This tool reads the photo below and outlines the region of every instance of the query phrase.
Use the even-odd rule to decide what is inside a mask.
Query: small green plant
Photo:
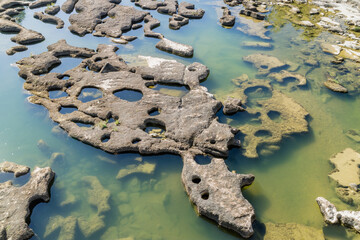
[[[120,123],[118,119],[116,121],[115,119],[115,124],[117,127]]]
[[[357,26],[353,28],[353,31],[358,32],[360,32],[360,27],[358,26]]]

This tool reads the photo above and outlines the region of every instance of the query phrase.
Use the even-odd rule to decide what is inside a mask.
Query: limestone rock
[[[0,32],[11,33],[18,33],[16,36],[11,38],[12,41],[22,45],[25,45],[37,43],[42,41],[45,39],[42,34],[32,30],[27,29],[16,23],[9,20],[3,19],[5,18],[0,18]]]
[[[70,216],[65,218],[61,216],[57,215],[58,216],[52,217],[50,218],[45,230],[44,237],[45,238],[47,237],[55,231],[60,228],[60,231],[59,235],[58,240],[71,240],[75,239],[75,235],[76,225],[77,222],[76,217]]]
[[[192,57],[193,55],[194,50],[192,46],[175,42],[165,38],[163,38],[156,44],[156,48],[160,49],[160,50],[168,52],[179,56],[186,57]]]
[[[335,55],[339,55],[341,50],[341,47],[337,45],[326,43],[322,43],[321,45],[322,51]]]
[[[159,13],[173,15],[177,13],[178,5],[178,1],[176,0],[164,0],[164,2],[165,6],[161,6],[157,8],[157,10]]]
[[[30,168],[26,166],[16,164],[11,162],[5,161],[1,163],[0,164],[0,172],[9,172],[14,173],[14,176],[17,177],[27,174],[29,172]]]
[[[269,74],[272,71],[286,67],[287,67],[287,64],[281,61],[277,58],[269,55],[258,53],[254,54],[253,54],[243,57],[243,60],[252,64],[257,68],[260,74],[265,75]]]
[[[165,3],[161,1],[153,0],[155,1],[151,0],[136,0],[135,3],[135,5],[141,7],[142,9],[151,10],[155,10],[159,7],[161,6],[165,6]]]
[[[156,28],[156,27],[160,26],[160,21],[154,18],[150,15],[147,15],[144,19],[145,23],[144,28],[144,34],[146,37],[150,37],[162,39],[163,37],[164,36],[160,33],[153,32],[152,29]]]
[[[323,216],[326,223],[331,224],[341,224],[346,227],[354,229],[356,232],[360,233],[360,212],[358,211],[350,211],[346,210],[342,211],[337,211],[336,207],[323,197],[317,197],[316,200],[320,208],[320,210]]]
[[[47,14],[51,15],[55,15],[60,11],[60,7],[59,5],[55,5],[53,6],[47,7],[44,12]]]
[[[325,240],[324,236],[321,230],[311,227],[295,223],[278,223],[274,224],[269,222],[270,223],[265,223],[266,228],[266,232],[264,238],[264,240],[290,240],[288,239],[297,240],[303,240],[307,239],[318,240]]]
[[[227,115],[235,114],[237,112],[241,111],[245,111],[245,109],[241,106],[242,104],[241,100],[236,98],[228,97],[224,103],[223,113]]]
[[[56,0],[37,0],[33,2],[29,5],[30,10],[31,9],[33,9],[48,6],[46,5],[50,5],[56,3]]]
[[[304,86],[307,84],[307,80],[306,79],[303,75],[295,73],[292,73],[285,70],[281,70],[281,71],[277,73],[273,73],[269,74],[269,77],[274,79],[278,82],[283,83],[283,82],[288,80],[295,79],[298,81],[298,86]]]
[[[28,47],[21,45],[16,46],[12,47],[6,51],[6,54],[9,55],[14,55],[15,53],[24,51],[28,50]]]
[[[75,4],[79,1],[77,0],[66,0],[61,7],[62,11],[64,11],[64,12],[69,14],[70,13],[74,10]]]
[[[101,19],[106,16],[109,11],[115,6],[114,2],[118,2],[120,1],[104,0],[99,0],[94,4],[93,0],[80,0],[75,4],[75,9],[77,13],[70,15],[69,20],[71,25],[69,28],[70,31],[80,36],[83,36],[89,33],[92,33],[96,26],[98,24],[102,22]]]
[[[95,34],[98,35],[111,37],[115,38],[119,38],[123,32],[131,29],[133,24],[143,21],[144,17],[149,13],[142,11],[138,10],[133,7],[127,6],[118,5],[113,8],[107,13],[109,17],[105,19],[95,27]]]
[[[135,173],[151,174],[154,172],[156,164],[147,163],[147,162],[142,164],[136,165],[130,165],[125,169],[123,169],[119,170],[118,175],[117,173],[116,179],[120,179],[132,174]]]
[[[335,155],[330,158],[330,162],[335,166],[335,168],[329,175],[329,177],[339,184],[341,186],[348,186],[353,183],[358,185],[359,183],[360,185],[359,173],[359,169],[358,167],[360,163],[360,154],[350,148],[348,148],[343,151]]]
[[[228,228],[240,234],[242,237],[247,238],[253,234],[252,222],[254,221],[255,215],[254,210],[248,201],[242,196],[241,188],[250,185],[254,180],[254,176],[249,174],[248,175],[238,174],[230,172],[222,159],[213,158],[209,164],[205,165],[200,165],[195,162],[193,154],[187,153],[183,155],[184,167],[182,173],[182,180],[184,184],[191,201],[195,204],[199,214],[207,217],[215,221],[221,226]]]
[[[223,26],[230,27],[234,26],[235,22],[235,17],[231,15],[231,11],[226,7],[222,7],[223,11],[223,15],[220,19],[220,22]]]
[[[360,130],[352,129],[348,129],[350,130],[346,131],[346,133],[345,133],[347,137],[358,143],[360,143]]]
[[[38,19],[43,22],[46,23],[56,24],[56,28],[60,29],[64,27],[64,21],[59,18],[55,16],[49,15],[47,15],[41,12],[35,12],[34,14],[34,18]]]
[[[169,19],[169,28],[176,30],[180,29],[183,26],[189,23],[189,19],[180,15],[176,14],[175,14],[170,18]]]
[[[302,21],[298,22],[298,25],[308,27],[314,27],[315,26],[312,22],[308,21]]]
[[[202,18],[205,13],[206,12],[202,9],[199,9],[195,10],[195,5],[190,3],[185,2],[181,2],[178,9],[178,14],[184,17],[191,19],[195,18],[196,19]]]
[[[5,229],[7,239],[20,240],[31,238],[34,234],[27,224],[27,218],[31,215],[30,206],[34,204],[44,201],[46,202],[50,200],[49,189],[54,178],[54,172],[49,168],[40,168],[36,167],[31,174],[31,177],[25,185],[18,187],[13,186],[11,180],[0,184],[0,223]],[[15,171],[16,174],[19,169],[13,164],[9,164],[6,168],[10,167],[11,171]]]

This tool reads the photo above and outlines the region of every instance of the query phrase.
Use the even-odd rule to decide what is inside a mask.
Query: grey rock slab
[[[223,159],[212,158],[210,163],[206,165],[200,165],[195,162],[194,156],[189,152],[183,155],[184,167],[182,171],[182,180],[190,199],[196,206],[198,213],[215,221],[221,226],[233,230],[245,238],[250,237],[253,233],[252,223],[255,218],[255,212],[251,205],[242,195],[241,188],[250,185],[254,180],[254,176],[250,174],[237,174],[229,171]]]
[[[36,1],[31,3],[29,6],[30,9],[33,9],[48,6],[46,5],[50,5],[56,3],[56,0],[38,0]]]
[[[35,12],[34,14],[34,18],[38,19],[43,22],[46,23],[56,24],[56,28],[60,29],[64,27],[64,21],[62,20],[58,17],[50,15],[45,14],[41,12]]]
[[[227,115],[235,114],[236,113],[240,111],[245,111],[245,110],[242,106],[241,107],[242,103],[241,99],[237,99],[232,97],[228,97],[224,103],[223,113]]]
[[[157,10],[159,13],[172,15],[177,13],[178,5],[178,1],[176,0],[164,0],[164,2],[165,6],[161,6],[157,8]]]
[[[31,177],[27,183],[20,187],[13,186],[11,180],[0,184],[0,225],[4,227],[6,232],[6,238],[14,240],[22,240],[31,238],[34,234],[26,222],[31,213],[30,205],[31,206],[42,201],[48,202],[50,198],[49,189],[54,178],[55,174],[49,167],[45,168],[38,168],[37,166],[31,174]]]
[[[18,177],[26,174],[29,172],[30,168],[26,166],[22,165],[18,165],[18,164],[6,161],[0,163],[0,171],[3,172],[7,172],[14,173],[15,177]]]
[[[189,19],[180,15],[176,14],[175,14],[170,18],[169,19],[169,28],[176,30],[180,29],[183,26],[189,23]]]
[[[156,48],[160,49],[160,50],[164,51],[183,57],[192,57],[193,55],[194,50],[192,46],[175,42],[171,40],[164,38],[163,38],[156,44]]]
[[[115,7],[115,1],[109,0],[79,0],[75,6],[76,13],[70,15],[69,20],[71,26],[69,26],[69,30],[74,33],[80,36],[83,36],[89,33],[92,33],[96,26],[102,22],[102,18],[106,16],[111,9]]]
[[[135,0],[135,5],[141,7],[142,9],[149,10],[155,10],[159,7],[161,6],[165,6],[166,5],[163,1],[151,0],[137,0],[136,2]]]
[[[195,5],[190,3],[185,2],[181,2],[178,9],[178,14],[184,17],[191,19],[193,18],[196,19],[202,18],[205,13],[206,12],[202,9],[195,9]]]
[[[125,30],[126,31],[131,30],[133,24],[140,22],[142,22],[144,18],[148,13],[143,11],[138,10],[133,7],[127,6],[118,5],[111,9],[108,13],[109,18],[105,19],[95,27],[95,34],[98,35],[111,37],[115,38],[119,38]]]
[[[38,43],[43,41],[45,38],[42,34],[33,30],[28,30],[30,29],[23,28],[17,35],[11,38],[11,42],[12,41],[22,45],[26,45]]]
[[[61,7],[61,10],[64,12],[69,14],[70,13],[74,10],[75,4],[79,1],[77,0],[66,0]]]
[[[220,22],[223,26],[230,27],[234,26],[235,22],[235,16],[233,16],[231,15],[231,11],[226,7],[222,7],[223,11],[223,15],[220,19]]]
[[[44,12],[47,14],[52,15],[56,15],[60,10],[60,6],[58,5],[54,5],[56,6],[51,6],[46,8]]]
[[[348,89],[343,86],[342,85],[338,83],[334,80],[330,78],[328,78],[327,81],[326,81],[323,83],[325,87],[331,90],[332,91],[342,93],[348,93]]]
[[[152,29],[156,28],[156,27],[160,26],[160,21],[154,18],[149,14],[144,19],[145,23],[144,28],[144,34],[146,37],[150,37],[162,39],[164,36],[160,33],[153,32]]]
[[[354,229],[356,232],[360,233],[360,211],[348,211],[350,210],[337,211],[336,207],[330,202],[324,198],[323,197],[319,197],[317,198],[316,199],[317,203],[324,218],[324,221],[329,224],[341,224],[346,227]]]
[[[9,55],[14,55],[15,53],[24,51],[28,50],[28,47],[20,45],[12,47],[6,51],[6,54]]]

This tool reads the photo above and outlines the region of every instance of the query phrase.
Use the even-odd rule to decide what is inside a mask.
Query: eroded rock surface
[[[28,50],[28,47],[20,45],[12,47],[6,51],[6,54],[10,55],[14,55],[15,53],[24,51]]]
[[[223,9],[223,15],[220,19],[220,22],[223,26],[230,27],[234,26],[235,22],[235,16],[233,16],[231,15],[231,11],[226,7],[221,8]]]
[[[47,14],[51,15],[55,15],[60,11],[60,7],[59,5],[55,5],[53,6],[47,7],[44,12]]]
[[[255,53],[257,54],[253,54],[243,57],[243,60],[252,64],[258,69],[260,75],[266,75],[275,70],[283,68],[287,66],[287,64],[281,61],[277,58],[273,56],[268,55],[259,53]]]
[[[195,9],[195,5],[190,3],[185,2],[181,2],[179,6],[178,13],[178,14],[182,16],[190,19],[195,18],[195,19],[199,18],[202,18],[205,13],[206,12],[202,9]]]
[[[255,218],[254,210],[248,201],[242,196],[241,188],[251,184],[254,180],[254,176],[250,174],[247,175],[230,172],[222,159],[212,158],[210,163],[206,165],[199,165],[194,160],[194,155],[188,152],[183,156],[184,166],[182,173],[182,179],[186,190],[191,200],[196,206],[199,214],[205,216],[218,222],[219,225],[230,229],[238,233],[243,237],[248,238],[253,234],[252,222]]]
[[[201,155],[208,154],[218,157],[226,157],[230,146],[239,147],[239,141],[234,138],[237,130],[218,122],[216,115],[222,105],[199,83],[209,75],[207,67],[199,63],[194,63],[187,66],[172,60],[145,57],[148,66],[129,67],[115,52],[117,47],[106,45],[99,45],[97,51],[70,46],[63,40],[47,47],[49,51],[23,59],[17,62],[20,69],[19,75],[26,80],[24,87],[34,95],[29,98],[32,103],[40,104],[47,108],[52,119],[72,137],[111,153],[134,152],[145,154],[174,153],[183,156],[184,162],[183,180],[188,193],[193,194],[187,190],[191,187],[186,175],[201,174],[208,188],[210,195],[209,201],[199,201],[199,196],[190,196],[202,214],[214,220],[223,226],[238,232],[245,237],[249,237],[253,232],[251,224],[254,218],[253,208],[241,195],[241,186],[250,185],[254,178],[252,175],[238,175],[228,171],[223,159],[218,158],[213,161],[217,168],[204,167],[196,163],[190,155],[189,150]],[[85,58],[78,66],[63,73],[48,73],[51,69],[61,63],[61,57],[76,57]],[[188,87],[188,92],[182,97],[168,95],[151,88],[158,84],[175,84]],[[82,99],[82,91],[89,88],[97,92],[90,101]],[[54,90],[66,92],[67,96],[53,99],[49,98],[49,92]],[[122,93],[130,90],[134,98],[129,99]],[[86,224],[79,223],[80,229],[86,229]],[[232,209],[234,205],[239,206],[236,211]],[[97,214],[94,221],[102,218]],[[88,127],[78,126],[87,123]],[[231,208],[233,212],[227,212]]]
[[[11,38],[11,41],[15,42],[22,45],[25,45],[37,43],[42,41],[45,39],[43,35],[42,34],[32,30],[27,29],[16,23],[6,19],[0,18],[0,32],[9,33],[17,33],[17,35]]]
[[[116,177],[116,179],[120,179],[125,177],[134,173],[151,174],[154,172],[156,164],[146,163],[148,162],[137,165],[135,165],[133,164],[128,166],[124,169],[120,169]]]
[[[336,207],[331,203],[329,201],[322,197],[317,197],[316,200],[319,206],[321,212],[324,218],[324,221],[329,224],[341,224],[346,227],[354,229],[356,232],[360,233],[360,212],[358,211],[348,211],[350,210],[337,211]]]
[[[38,12],[34,13],[34,18],[38,19],[43,22],[46,23],[56,24],[56,28],[60,29],[64,27],[64,21],[59,18],[59,17],[54,16],[45,14],[41,12]]]
[[[267,35],[268,30],[267,28],[272,25],[271,24],[267,22],[264,21],[260,22],[256,22],[253,20],[246,17],[242,17],[238,19],[241,25],[240,27],[237,27],[237,29],[245,34],[256,37],[258,37],[265,40],[269,40],[272,38],[268,36]]]
[[[1,163],[0,164],[0,172],[7,172],[14,173],[14,176],[17,177],[27,174],[29,172],[30,168],[26,166],[16,164],[11,162],[6,161]]]
[[[31,177],[27,183],[20,187],[13,186],[11,180],[0,184],[0,226],[4,228],[6,239],[21,240],[30,238],[34,235],[33,231],[29,228],[27,221],[31,213],[31,205],[43,201],[47,202],[50,198],[49,189],[54,178],[54,172],[49,167],[45,168],[37,168],[37,166],[31,174]],[[2,170],[5,171],[13,172],[18,175],[28,171],[25,166],[22,166],[6,162],[2,164]]]
[[[286,81],[295,79],[299,83],[296,85],[300,86],[304,86],[307,84],[307,80],[306,79],[303,75],[295,73],[292,73],[285,70],[281,70],[281,71],[277,73],[273,73],[269,74],[269,77],[274,79],[278,82],[282,83]]]
[[[186,57],[192,57],[193,55],[194,50],[192,46],[175,42],[165,38],[163,38],[156,44],[156,48],[160,49],[160,50],[168,52],[179,56]]]

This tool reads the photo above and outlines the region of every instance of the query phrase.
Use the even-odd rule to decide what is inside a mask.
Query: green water
[[[335,196],[334,185],[327,176],[332,169],[328,161],[331,155],[349,147],[360,150],[360,146],[346,137],[343,132],[352,128],[359,129],[360,115],[360,98],[355,93],[351,96],[332,93],[322,86],[325,68],[328,64],[330,56],[323,54],[315,40],[308,42],[304,40],[302,30],[298,30],[287,24],[279,30],[270,33],[274,47],[271,51],[245,49],[240,45],[244,41],[258,40],[236,30],[238,23],[231,29],[224,29],[218,23],[219,2],[203,2],[193,2],[207,12],[202,20],[193,20],[177,32],[167,27],[168,16],[152,11],[152,15],[163,23],[155,31],[163,33],[167,38],[192,45],[196,51],[192,59],[185,59],[159,51],[154,46],[158,40],[144,37],[142,28],[125,34],[140,37],[126,46],[119,46],[118,54],[131,63],[135,56],[140,54],[179,60],[184,63],[201,62],[211,69],[210,77],[203,83],[212,93],[225,94],[235,88],[230,80],[246,72],[251,78],[257,73],[256,69],[242,61],[242,57],[257,52],[263,52],[300,65],[298,73],[307,74],[308,87],[301,89],[296,87],[294,82],[287,84],[275,84],[273,88],[278,89],[301,104],[310,113],[309,124],[309,133],[295,136],[282,142],[280,150],[271,156],[248,159],[242,156],[242,149],[232,149],[226,161],[230,169],[242,173],[253,173],[256,177],[254,184],[244,190],[244,195],[255,208],[256,216],[254,239],[260,239],[264,232],[263,222],[283,223],[293,222],[322,229],[327,239],[353,239],[355,235],[347,235],[340,227],[326,227],[314,198],[323,196],[337,205],[338,209],[352,209]],[[64,38],[72,45],[96,49],[99,43],[111,44],[109,38],[97,38],[90,35],[81,38],[68,32],[68,15],[62,12],[57,15],[65,21],[65,29],[59,30],[52,25],[41,22],[31,17],[36,10],[26,10],[22,25],[42,33],[46,39],[43,43],[30,46],[28,51],[7,57],[5,51],[16,44],[10,42],[11,35],[0,34],[0,68],[2,85],[0,92],[2,115],[0,119],[0,159],[32,166],[49,166],[51,152],[65,153],[65,160],[60,164],[54,164],[53,169],[56,173],[56,179],[51,191],[51,202],[34,207],[30,225],[36,234],[32,239],[58,239],[59,229],[44,238],[45,230],[50,218],[59,215],[64,217],[71,216],[90,218],[98,212],[88,201],[87,187],[82,180],[82,176],[96,176],[105,189],[110,191],[110,211],[102,214],[105,227],[87,238],[76,228],[75,239],[116,239],[130,237],[137,239],[239,239],[238,236],[219,228],[212,222],[197,216],[183,188],[180,177],[182,166],[181,157],[169,155],[142,156],[143,162],[156,163],[155,174],[129,176],[120,180],[116,179],[117,172],[128,165],[138,163],[139,154],[111,155],[70,138],[63,132],[54,132],[55,125],[44,108],[27,102],[28,93],[23,90],[23,79],[17,76],[18,69],[10,65],[21,58],[46,51],[46,46]],[[305,49],[319,60],[321,68],[313,69],[303,65],[303,58],[307,57],[300,52]],[[77,65],[80,61],[63,59],[63,64],[52,71],[63,72]],[[44,153],[36,145],[41,138],[49,145],[49,151]],[[234,124],[242,124],[241,115],[234,115]],[[74,203],[60,206],[70,196],[75,199]],[[1,175],[1,182],[12,178],[8,175]],[[220,121],[226,121],[226,117],[219,113]],[[25,178],[16,180],[19,185],[24,182]],[[319,38],[327,38],[329,34],[321,34]],[[128,0],[122,4],[133,5]],[[310,51],[308,45],[315,45]]]

